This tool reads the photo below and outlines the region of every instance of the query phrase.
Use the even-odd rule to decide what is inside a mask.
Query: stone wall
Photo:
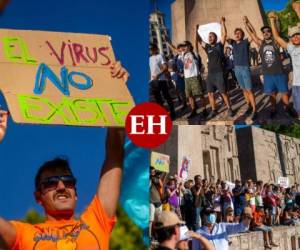
[[[300,250],[300,226],[294,227],[287,227],[281,226],[283,227],[273,227],[273,233],[274,241],[280,246],[272,249],[277,250]],[[246,233],[232,236],[229,238],[232,243],[230,246],[230,250],[264,250],[263,232],[252,232],[250,233]]]
[[[259,180],[276,183],[279,176],[288,176],[290,184],[300,183],[300,139],[277,134],[257,127],[252,127],[236,129],[231,126],[195,126],[183,125],[179,126],[174,126],[169,140],[163,145],[158,148],[153,150],[171,156],[170,172],[172,175],[177,174],[184,156],[191,158],[191,164],[188,178],[192,178],[199,173],[203,177],[209,179],[213,176],[215,180],[218,178],[231,181],[238,179],[246,180],[250,178],[255,180]]]
[[[183,125],[181,126],[174,126],[169,140],[163,145],[153,150],[154,151],[170,155],[171,160],[170,167],[170,174],[174,175],[174,174],[178,173],[183,157],[187,157],[191,158],[191,162],[189,174],[189,178],[192,178],[199,173],[203,177],[209,179],[213,176],[215,180],[219,178],[233,181],[234,180],[240,177],[239,165],[235,132],[234,127],[228,126],[195,126]]]
[[[300,165],[300,141],[299,139],[277,134],[266,130],[255,127],[251,127],[237,130],[237,142],[239,154],[239,160],[241,168],[241,173],[243,177],[257,179],[267,182],[277,182],[278,177],[283,176],[287,176],[289,179],[289,183],[292,184],[296,182],[299,183],[300,179],[299,171]]]

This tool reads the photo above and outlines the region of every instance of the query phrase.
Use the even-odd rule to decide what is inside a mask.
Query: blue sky
[[[104,154],[104,142],[105,128],[86,128],[55,126],[23,125],[15,124],[10,120],[6,138],[0,146],[0,216],[9,219],[22,218],[29,208],[40,208],[35,203],[32,195],[33,191],[33,180],[37,169],[43,162],[59,155],[68,156],[71,164],[78,179],[78,187],[79,199],[77,213],[83,210],[94,195]],[[0,28],[29,29],[90,33],[107,34],[112,37],[112,42],[116,56],[130,72],[131,77],[128,83],[128,87],[137,103],[147,100],[147,88],[148,74],[147,69],[148,17],[149,7],[147,1],[95,0],[84,1],[78,0],[65,0],[61,1],[45,0],[41,1],[33,0],[20,1],[12,0],[6,11],[0,18]],[[4,100],[0,94],[0,105],[5,106]],[[133,11],[135,15],[127,15]]]
[[[265,11],[274,10],[280,10],[284,9],[289,0],[261,0]],[[170,17],[171,13],[170,5],[175,1],[173,0],[156,0],[158,9],[164,13],[166,14],[166,23],[167,27],[171,27]],[[153,4],[152,4],[151,8],[153,9]],[[154,2],[152,0],[151,3],[153,3]]]

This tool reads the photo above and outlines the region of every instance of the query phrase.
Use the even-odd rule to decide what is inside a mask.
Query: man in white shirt
[[[183,50],[184,54],[183,58],[184,68],[185,88],[186,96],[188,98],[190,106],[192,111],[190,115],[189,114],[189,118],[191,118],[197,114],[196,109],[196,104],[195,97],[198,96],[200,97],[201,103],[202,112],[204,113],[203,116],[205,116],[205,110],[206,112],[205,106],[204,95],[202,85],[202,81],[200,73],[200,68],[199,61],[193,51],[193,47],[191,43],[189,41],[185,41],[183,44]]]
[[[173,102],[169,92],[168,85],[168,80],[167,76],[168,70],[168,66],[166,61],[163,56],[159,54],[159,52],[158,48],[156,44],[152,44],[150,50],[151,55],[149,59],[149,63],[151,76],[150,84],[149,88],[150,100],[155,102],[163,107],[164,107],[164,102],[161,95],[162,94],[168,104],[171,117],[172,120],[174,120],[176,115],[175,116],[175,111]]]
[[[274,37],[277,42],[282,48],[287,50],[290,55],[292,60],[293,70],[293,80],[292,93],[293,97],[294,107],[298,114],[298,120],[300,117],[300,26],[290,27],[288,33],[289,38],[289,42],[287,42],[282,38],[280,36],[276,26],[276,21],[278,17],[275,12],[270,12],[268,15]],[[300,20],[300,1],[298,1],[293,3],[293,7]]]

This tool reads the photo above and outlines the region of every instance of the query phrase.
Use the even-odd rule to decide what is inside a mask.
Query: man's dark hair
[[[40,185],[41,180],[43,173],[48,172],[53,172],[53,175],[58,175],[62,174],[64,175],[68,174],[69,175],[74,176],[70,167],[67,159],[59,157],[58,157],[54,159],[46,162],[41,166],[40,167],[35,177],[35,189],[38,190]]]
[[[234,30],[234,34],[238,31],[239,31],[243,34],[242,35],[243,40],[245,36],[245,33],[242,28],[237,28]]]
[[[161,243],[167,240],[170,240],[175,233],[176,233],[175,230],[176,226],[170,226],[172,227],[167,227],[163,228],[155,229],[154,233],[155,237],[159,243]]]
[[[177,45],[177,49],[181,48],[185,46],[185,45],[181,43]]]
[[[208,34],[212,34],[215,38],[216,42],[218,39],[218,37],[216,33],[215,32],[211,32]]]
[[[194,177],[194,181],[195,181],[199,178],[201,178],[201,175],[197,175],[195,176]]]
[[[153,43],[150,45],[150,50],[158,50],[158,48],[157,44]]]
[[[194,48],[193,47],[192,43],[189,41],[184,41],[183,46],[185,46],[189,48],[191,52],[192,51],[193,51]]]
[[[266,29],[270,29],[268,30],[272,31],[270,26],[268,25],[266,25],[261,28],[261,32],[262,32]]]

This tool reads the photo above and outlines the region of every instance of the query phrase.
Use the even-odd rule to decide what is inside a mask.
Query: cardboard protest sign
[[[163,154],[155,152],[151,152],[151,166],[155,168],[155,169],[163,172],[167,172],[168,174],[169,170],[170,160],[170,156],[168,155]]]
[[[182,160],[182,161],[179,173],[179,177],[183,179],[184,181],[188,179],[189,174],[189,170],[191,163],[191,159],[189,157],[185,156],[184,156]]]
[[[126,116],[134,105],[133,100],[123,80],[111,77],[110,68],[115,59],[109,36],[73,33],[16,30],[0,29],[0,88],[7,102],[14,121],[19,123],[72,125],[77,126],[124,126]]]
[[[289,187],[289,181],[288,177],[278,177],[278,184],[280,187],[287,188]]]
[[[202,25],[198,27],[198,33],[202,39],[205,43],[209,43],[208,37],[210,32],[214,32],[217,36],[218,38],[218,42],[222,41],[221,40],[221,27],[220,23],[210,23],[208,24]]]

